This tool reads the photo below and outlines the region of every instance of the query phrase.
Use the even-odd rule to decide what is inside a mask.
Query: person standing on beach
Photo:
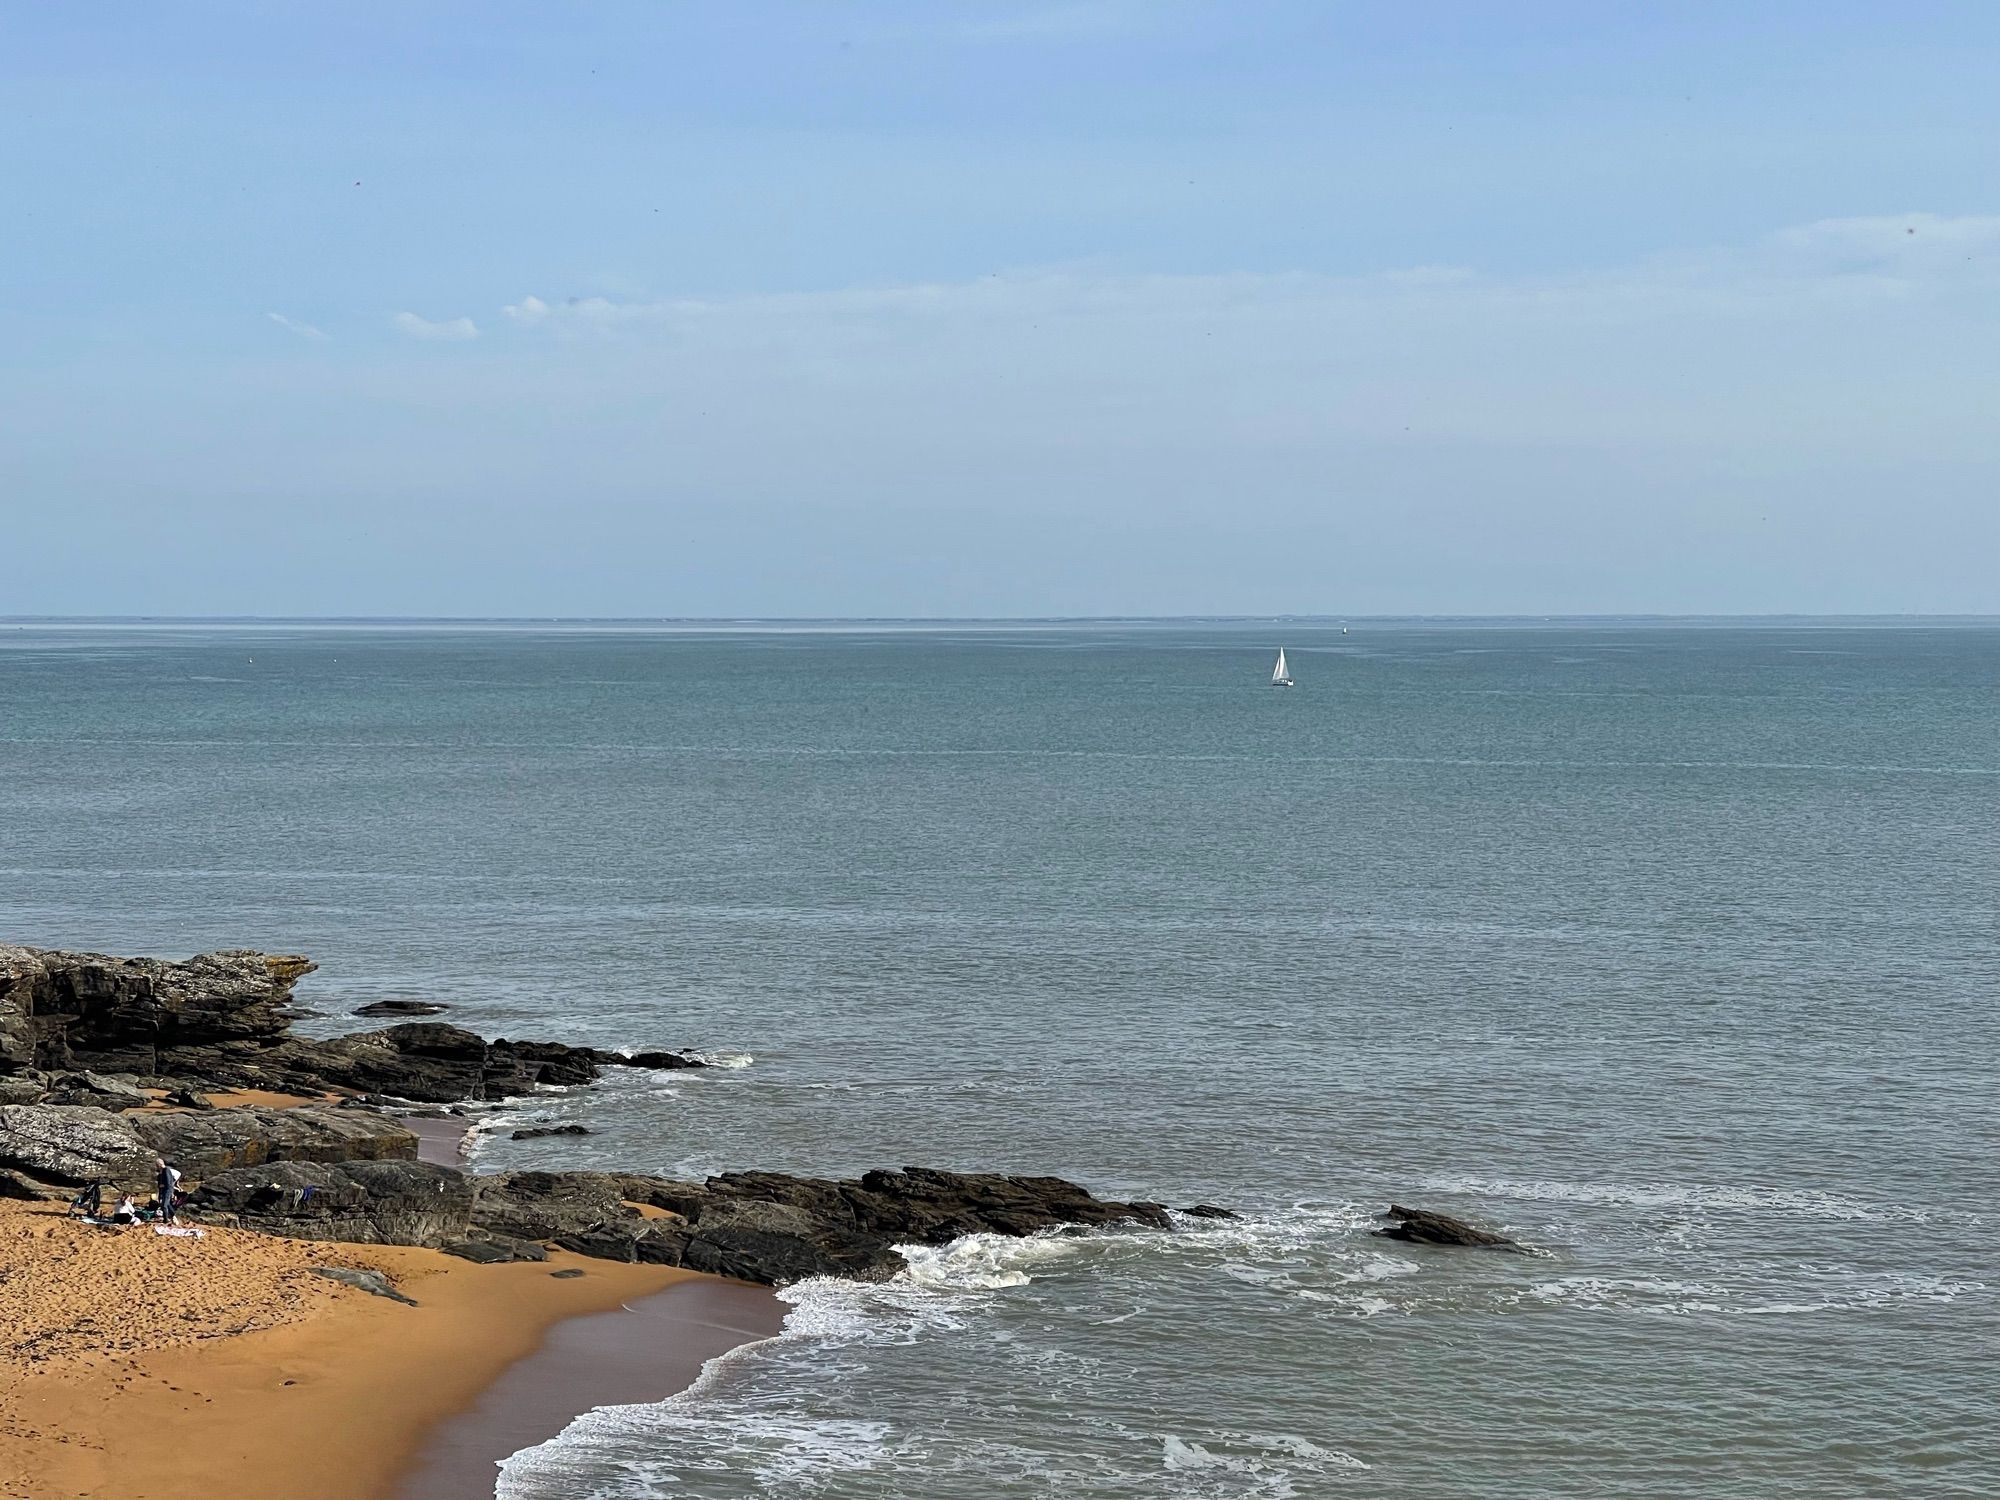
[[[174,1224],[175,1195],[182,1174],[162,1158],[157,1158],[159,1211],[157,1222],[168,1225]]]

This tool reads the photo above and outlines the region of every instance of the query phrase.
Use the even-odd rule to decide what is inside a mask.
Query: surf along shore
[[[65,1217],[59,1204],[0,1203],[0,1493],[14,1500],[86,1495],[96,1500],[389,1500],[410,1493],[436,1500],[492,1495],[499,1460],[551,1436],[582,1410],[616,1401],[656,1401],[693,1382],[708,1357],[776,1331],[785,1308],[769,1292],[671,1268],[603,1262],[555,1251],[548,1262],[482,1266],[422,1248],[307,1243],[209,1225],[201,1239],[156,1236],[147,1225],[102,1230]],[[533,1378],[538,1349],[565,1318],[614,1350],[604,1314],[646,1330],[644,1360],[613,1361],[611,1383],[581,1389],[557,1378],[516,1380],[506,1408],[481,1414],[480,1398],[513,1369]],[[314,1274],[317,1266],[378,1270],[414,1307]],[[714,1302],[687,1296],[715,1287],[725,1294],[720,1322]],[[441,1452],[427,1446],[470,1421]]]
[[[902,1168],[838,1182],[751,1171],[691,1182],[621,1172],[466,1172],[456,1161],[465,1108],[593,1081],[605,1067],[698,1068],[692,1053],[613,1053],[558,1043],[494,1041],[429,1020],[328,1039],[293,1035],[291,990],[310,960],[238,950],[171,962],[0,946],[0,1496],[44,1499],[449,1500],[493,1495],[496,1463],[600,1405],[658,1401],[692,1383],[708,1358],[779,1331],[785,1307],[768,1289],[816,1275],[884,1279],[905,1267],[897,1245],[1123,1225],[1170,1229],[1164,1205],[1107,1202],[1064,1180]],[[184,1236],[73,1219],[65,1205],[80,1185],[102,1181],[143,1201],[159,1157],[181,1166],[192,1186]]]

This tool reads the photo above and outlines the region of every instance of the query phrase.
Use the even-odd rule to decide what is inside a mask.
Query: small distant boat
[[[1294,680],[1289,674],[1285,653],[1282,647],[1278,653],[1270,683],[1274,687],[1290,688],[1294,686]]]

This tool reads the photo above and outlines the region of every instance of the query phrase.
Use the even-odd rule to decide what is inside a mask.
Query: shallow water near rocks
[[[500,1111],[475,1138],[479,1165],[613,1164],[690,1174],[746,1165],[826,1174],[908,1163],[1060,1173],[1108,1194],[1229,1203],[1252,1217],[1161,1234],[971,1242],[918,1255],[900,1283],[799,1286],[786,1336],[727,1356],[686,1397],[597,1413],[509,1464],[501,1492],[521,1500],[671,1496],[1575,1496],[1990,1495],[2000,1484],[1989,1436],[2000,1275],[1992,1250],[2000,1045],[2000,630],[1980,624],[1216,624],[909,629],[50,627],[0,629],[0,926],[26,943],[174,954],[241,944],[311,953],[323,966],[300,990],[327,1030],[365,1001],[425,996],[486,1033],[705,1050],[733,1067],[628,1076]],[[1476,1216],[1539,1248],[1533,1257],[1425,1250],[1368,1234],[1390,1199]],[[513,1142],[508,1129],[573,1120],[593,1136]],[[1300,686],[1263,686],[1280,644]]]

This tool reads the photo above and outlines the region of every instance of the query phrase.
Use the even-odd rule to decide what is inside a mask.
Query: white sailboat
[[[1284,650],[1280,647],[1270,682],[1270,686],[1288,688],[1294,686],[1294,680],[1289,674]]]

